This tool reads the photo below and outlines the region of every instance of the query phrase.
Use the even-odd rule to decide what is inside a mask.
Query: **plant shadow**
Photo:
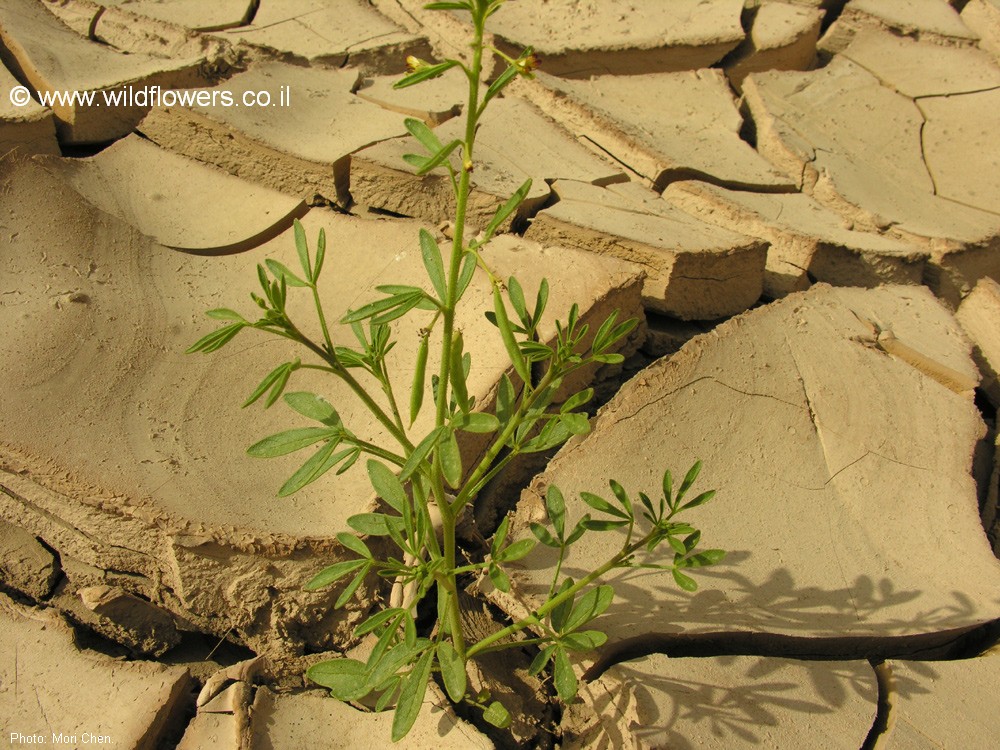
[[[779,728],[796,722],[793,734],[785,733],[785,739],[803,733],[802,715],[806,715],[816,733],[837,732],[856,726],[859,734],[857,743],[860,747],[877,711],[877,688],[875,674],[867,663],[798,662],[792,668],[786,660],[731,657],[716,657],[709,666],[700,659],[668,660],[660,655],[617,665],[614,672],[587,687],[588,697],[601,721],[585,729],[576,739],[589,748],[614,748],[626,745],[621,726],[622,719],[633,739],[646,746],[693,750],[709,739],[721,747],[745,744],[778,747]],[[852,710],[853,720],[848,715],[822,719],[818,717]]]
[[[701,587],[694,594],[679,590],[668,572],[630,568],[613,572],[603,580],[614,588],[615,598],[609,610],[591,625],[609,634],[609,640],[586,675],[592,679],[611,664],[655,652],[683,655],[753,654],[782,655],[800,658],[875,659],[916,655],[916,659],[939,658],[965,634],[982,627],[994,619],[983,610],[994,610],[998,602],[978,603],[961,591],[937,592],[932,596],[920,590],[899,588],[890,578],[860,574],[848,585],[834,588],[798,583],[788,567],[773,568],[762,581],[753,580],[745,571],[753,553],[742,550],[730,552],[723,563],[694,571]],[[525,559],[531,564],[518,589],[529,602],[545,596],[548,588],[539,582],[539,573],[551,568],[546,549]],[[578,580],[589,571],[570,562],[563,566],[563,573]],[[927,599],[927,606],[917,606],[922,597]]]

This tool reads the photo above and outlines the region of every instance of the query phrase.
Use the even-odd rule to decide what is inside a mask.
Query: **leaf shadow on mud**
[[[935,592],[898,588],[889,577],[876,578],[866,574],[857,575],[850,584],[835,588],[799,583],[786,567],[773,568],[763,581],[755,581],[741,571],[753,553],[732,550],[722,564],[694,571],[701,588],[692,595],[677,588],[668,572],[631,569],[618,570],[603,581],[614,586],[615,598],[609,610],[592,624],[610,635],[608,644],[602,648],[586,677],[593,678],[611,664],[655,651],[675,655],[742,654],[778,655],[802,658],[875,659],[920,653],[946,646],[967,631],[990,619],[978,604],[961,591]],[[546,593],[541,585],[521,580],[518,591],[531,600]],[[545,550],[526,559],[536,571],[546,569]],[[563,567],[563,573],[578,579],[589,571],[569,563]],[[926,596],[926,607],[913,606]]]
[[[755,660],[748,665],[739,663],[735,657],[720,657],[718,665],[734,669],[732,680],[687,678],[657,674],[649,658],[617,665],[613,681],[607,678],[587,686],[588,696],[598,716],[604,719],[588,727],[577,738],[590,749],[622,747],[626,740],[616,719],[624,719],[633,738],[641,740],[644,746],[694,750],[697,746],[690,738],[696,732],[702,736],[710,733],[721,746],[748,744],[767,744],[774,741],[774,728],[794,722],[810,721],[808,717],[833,713],[845,708],[853,694],[870,705],[870,715],[861,720],[862,736],[857,737],[859,747],[876,710],[876,678],[867,664],[848,665],[817,662],[800,662],[806,678],[792,681],[787,674],[775,674],[788,663],[769,660]]]

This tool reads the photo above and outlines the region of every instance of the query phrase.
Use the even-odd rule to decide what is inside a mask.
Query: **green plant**
[[[227,324],[199,340],[189,351],[214,352],[248,327],[290,339],[307,348],[317,362],[287,361],[268,373],[244,405],[263,399],[268,408],[282,396],[290,407],[316,424],[269,436],[249,448],[250,456],[271,457],[321,445],[280,488],[279,495],[290,495],[334,468],[343,473],[365,454],[370,482],[387,507],[386,512],[356,515],[348,520],[353,531],[337,533],[339,544],[357,556],[321,570],[305,587],[312,590],[347,581],[334,606],[344,606],[372,572],[394,583],[389,605],[357,626],[356,636],[374,634],[376,642],[368,661],[337,659],[312,666],[307,675],[342,701],[358,700],[374,692],[378,711],[395,704],[392,739],[404,737],[416,719],[431,675],[437,671],[451,700],[481,705],[486,720],[503,727],[511,720],[505,708],[485,695],[470,695],[465,664],[480,654],[513,646],[537,645],[532,673],[550,669],[558,697],[571,702],[578,688],[568,653],[598,648],[608,636],[587,626],[610,606],[614,590],[598,580],[612,569],[630,567],[669,569],[679,587],[694,591],[697,584],[683,570],[719,562],[724,554],[718,550],[698,551],[700,532],[675,516],[712,499],[713,491],[683,502],[701,467],[696,462],[675,493],[669,471],[664,476],[662,497],[655,503],[642,492],[637,505],[616,480],[610,482],[614,503],[588,492],[580,497],[593,510],[569,528],[561,490],[551,485],[544,500],[551,525],[532,524],[533,538],[509,540],[509,518],[500,522],[485,560],[459,565],[455,526],[486,484],[519,454],[549,450],[590,428],[583,408],[594,396],[589,387],[555,404],[566,377],[579,369],[623,361],[613,349],[637,324],[611,314],[592,336],[574,304],[550,344],[540,340],[539,329],[550,293],[543,280],[531,307],[517,278],[500,281],[480,252],[517,209],[531,186],[527,181],[496,212],[489,224],[471,241],[466,220],[477,128],[489,102],[519,75],[530,76],[536,61],[529,48],[515,59],[491,50],[506,61],[505,70],[481,91],[485,22],[504,0],[430,3],[429,9],[469,12],[474,30],[469,63],[452,59],[433,64],[409,58],[410,73],[396,84],[408,87],[457,67],[469,81],[464,138],[445,143],[421,121],[408,119],[405,126],[427,153],[404,157],[420,174],[442,169],[449,177],[457,205],[448,259],[430,232],[419,231],[419,245],[430,286],[386,285],[378,288],[385,296],[348,313],[340,322],[352,328],[358,348],[333,346],[318,286],[327,251],[322,231],[311,255],[303,227],[296,222],[295,238],[302,274],[270,259],[258,269],[263,296],[251,295],[264,314],[254,323],[228,308],[207,313]],[[528,616],[477,642],[465,642],[459,603],[459,577],[485,573],[502,592],[510,589],[507,567],[529,553],[537,541],[559,551],[546,601]],[[455,311],[476,272],[485,273],[492,285],[493,309],[487,312],[509,357],[514,376],[502,375],[494,408],[486,410],[469,395],[467,383],[473,363],[455,323]],[[364,441],[350,430],[331,405],[315,393],[284,392],[292,374],[302,368],[319,369],[343,380],[390,434],[395,444],[389,448]],[[405,417],[398,404],[384,358],[393,345],[390,322],[416,311],[426,311]],[[586,533],[615,531],[624,535],[621,550],[578,582],[560,573],[568,549]],[[285,305],[289,288],[301,288],[312,295],[323,340],[314,341],[288,317]],[[494,435],[484,455],[472,468],[463,466],[458,441],[460,431]],[[415,609],[432,591],[436,593],[437,622],[430,632],[418,632]],[[435,427],[417,439],[409,434],[431,390]],[[439,371],[426,383],[428,349],[436,337],[441,354]],[[399,552],[378,557],[364,539],[386,536]],[[663,542],[674,552],[669,564],[651,561]],[[353,371],[366,372],[379,386],[370,392]],[[508,637],[527,631],[514,643]]]

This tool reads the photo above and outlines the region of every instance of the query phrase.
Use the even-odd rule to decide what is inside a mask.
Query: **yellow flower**
[[[523,55],[513,62],[519,73],[529,79],[534,77],[533,72],[541,65],[541,58],[535,52],[533,52]]]
[[[408,55],[405,60],[406,65],[409,72],[414,73],[427,68],[430,67],[430,63],[423,60],[412,55]]]

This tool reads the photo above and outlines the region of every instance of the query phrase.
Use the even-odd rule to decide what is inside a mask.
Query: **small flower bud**
[[[519,74],[529,79],[534,77],[533,72],[541,65],[541,58],[536,54],[532,52],[515,60],[514,64],[517,69]]]
[[[412,55],[408,55],[405,60],[406,66],[410,73],[414,73],[427,68],[430,67],[430,63],[423,60]]]

